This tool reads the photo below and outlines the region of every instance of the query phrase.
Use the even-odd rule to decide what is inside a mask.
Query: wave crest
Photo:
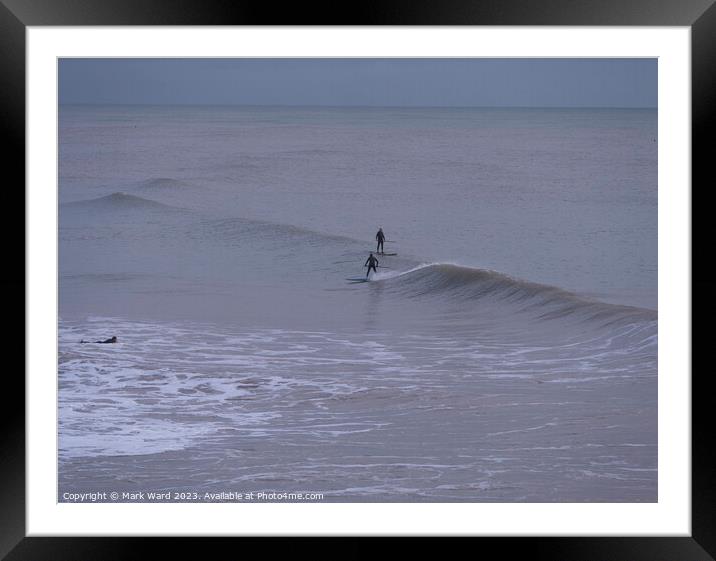
[[[62,207],[70,209],[105,210],[110,211],[114,210],[155,209],[168,209],[173,208],[168,205],[123,192],[116,192],[109,195],[91,199],[72,202],[61,204]]]
[[[513,310],[527,313],[534,318],[540,320],[566,318],[573,318],[607,327],[617,323],[656,322],[657,315],[655,311],[630,306],[611,304],[589,299],[558,287],[521,280],[499,272],[445,263],[430,263],[397,273],[379,273],[374,278],[402,295],[412,297],[429,296],[462,302],[491,303],[510,306]]]

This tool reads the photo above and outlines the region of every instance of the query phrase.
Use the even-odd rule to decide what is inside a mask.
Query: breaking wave
[[[424,264],[402,272],[377,273],[372,280],[382,283],[398,294],[408,297],[429,297],[448,298],[452,301],[501,304],[520,312],[524,312],[539,320],[570,318],[604,327],[634,323],[656,323],[657,312],[641,308],[606,303],[590,299],[557,287],[518,279],[499,272],[444,263]]]

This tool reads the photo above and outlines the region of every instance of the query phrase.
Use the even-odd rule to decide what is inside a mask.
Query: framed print
[[[325,14],[228,11],[218,3],[175,7],[158,2],[133,9],[110,2],[80,12],[71,6],[8,2],[1,8],[6,87],[3,104],[11,156],[24,189],[26,242],[25,363],[25,410],[7,410],[3,551],[12,560],[50,555],[76,559],[136,555],[150,536],[472,536],[494,549],[544,558],[706,559],[713,554],[710,425],[699,369],[692,369],[691,290],[711,287],[705,274],[692,281],[692,218],[690,181],[705,171],[705,134],[710,130],[716,9],[708,2],[663,6],[661,13],[637,2],[578,12],[568,2],[534,13],[515,3],[377,9],[358,13],[354,21],[325,21]],[[208,544],[181,540],[181,553],[196,555]]]

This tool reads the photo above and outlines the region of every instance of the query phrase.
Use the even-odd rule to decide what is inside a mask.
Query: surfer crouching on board
[[[368,270],[366,274],[367,279],[371,271],[371,268],[374,272],[378,273],[376,267],[379,263],[377,259],[374,257],[372,252],[371,252],[365,264],[363,265],[368,267]]]
[[[382,227],[379,227],[379,230],[376,235],[377,244],[377,248],[376,252],[379,253],[383,253],[384,251],[383,247],[385,239],[385,236],[383,232]]]
[[[114,336],[110,338],[102,341],[94,341],[94,343],[99,343],[104,344],[111,343],[115,343],[117,342],[117,338],[118,337]],[[90,343],[90,341],[87,341],[81,340],[80,343]]]

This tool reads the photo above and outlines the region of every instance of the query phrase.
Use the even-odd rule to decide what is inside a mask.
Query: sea
[[[59,107],[58,502],[71,502],[88,493],[118,492],[130,502],[157,492],[168,501],[217,502],[251,494],[282,502],[657,502],[657,110],[651,109],[100,106]],[[377,229],[385,231],[384,255],[376,253]],[[379,261],[376,273],[363,266],[372,251]],[[94,343],[115,336],[115,344]]]

